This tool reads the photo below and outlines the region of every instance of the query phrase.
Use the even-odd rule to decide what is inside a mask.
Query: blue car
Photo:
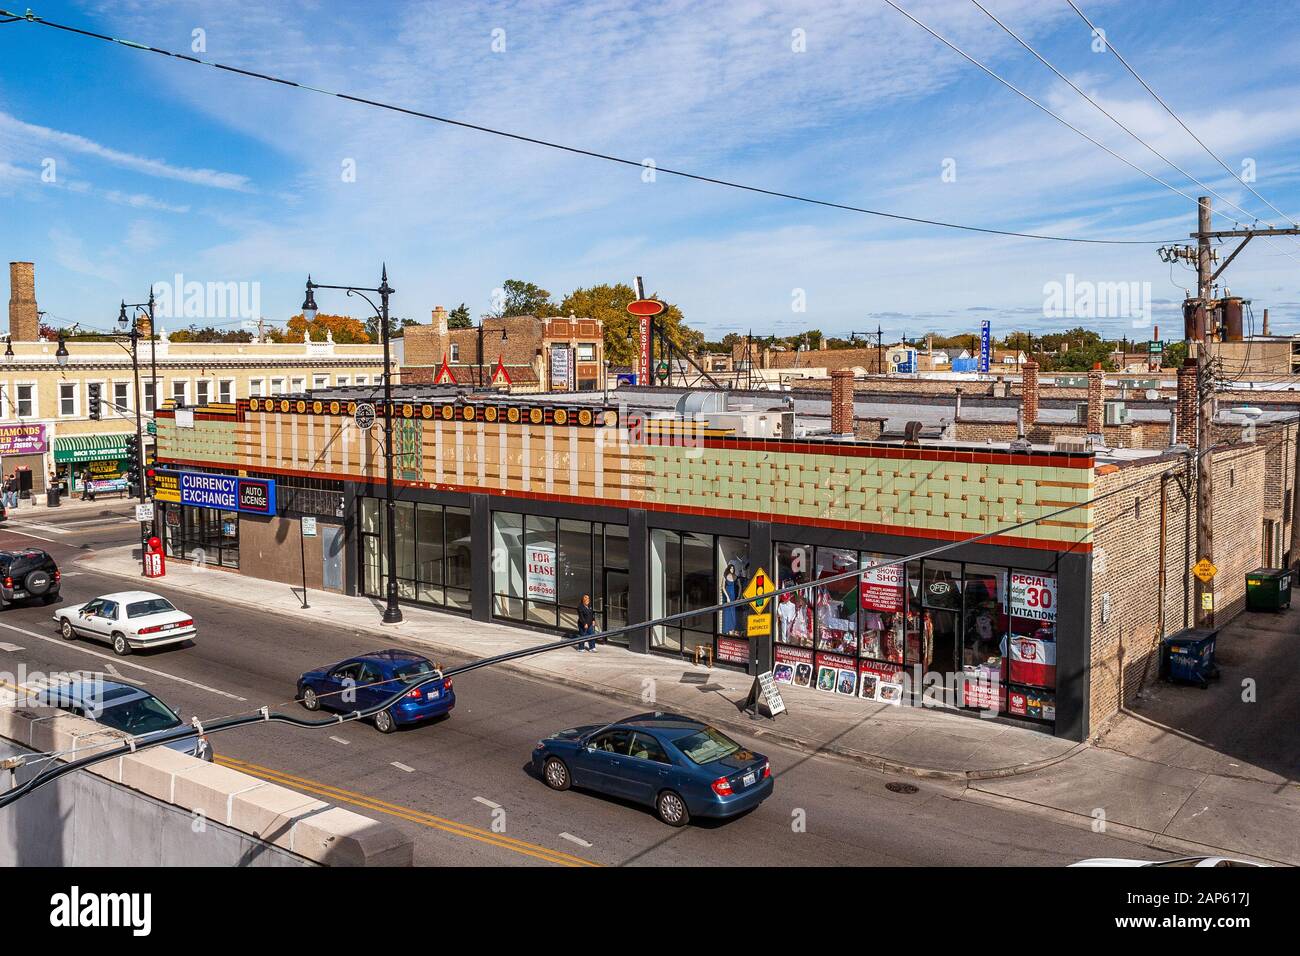
[[[347,713],[378,705],[403,689],[440,672],[440,668],[418,654],[397,649],[386,649],[357,656],[327,667],[306,672],[297,680],[297,698],[308,711],[316,711],[322,708]],[[412,724],[448,714],[456,704],[452,678],[444,678],[410,690],[394,705],[373,715],[374,726],[382,733],[392,733],[399,725]]]
[[[753,809],[773,792],[773,782],[768,758],[742,746],[711,726],[678,714],[646,713],[607,725],[592,725],[561,731],[538,742],[532,756],[532,767],[551,789],[562,791],[575,787],[596,791],[653,807],[661,822],[681,828],[693,817],[729,818]]]
[[[152,735],[185,726],[183,719],[165,703],[150,693],[136,686],[120,682],[91,680],[61,684],[45,688],[36,698],[37,705],[57,708],[74,715],[87,718],[144,741]],[[211,762],[214,756],[206,735],[196,734],[164,744],[168,748]]]

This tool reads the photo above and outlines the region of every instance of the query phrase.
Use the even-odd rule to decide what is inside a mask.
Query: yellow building
[[[57,475],[67,491],[79,490],[87,471],[101,492],[124,489],[126,436],[135,432],[137,399],[128,341],[69,341],[61,362],[56,341],[11,341],[0,359],[0,468],[6,476],[16,471],[23,488],[40,495]],[[147,339],[139,340],[139,404],[146,427],[157,405],[201,406],[251,397],[287,394],[328,387],[360,387],[377,393],[382,381],[382,346],[326,342],[272,343],[204,343],[156,341],[156,356]],[[100,420],[89,418],[90,385],[98,383],[102,400]],[[156,365],[157,391],[152,378]],[[145,448],[153,441],[146,435]]]

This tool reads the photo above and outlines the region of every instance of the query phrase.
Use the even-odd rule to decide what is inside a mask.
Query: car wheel
[[[564,761],[556,757],[550,757],[544,763],[543,772],[544,782],[552,789],[558,791],[568,791],[571,786],[571,779],[567,766]]]
[[[305,686],[302,692],[301,701],[304,708],[309,711],[318,711],[321,706],[320,701],[315,690],[309,686]]]
[[[682,798],[676,792],[668,790],[660,793],[655,803],[656,813],[660,820],[671,827],[683,827],[690,821],[689,812]]]
[[[127,656],[132,651],[123,633],[117,632],[112,635],[112,648],[115,654],[122,656]]]
[[[389,710],[382,710],[374,716],[374,725],[379,732],[386,734],[392,733],[396,728],[396,722]]]
[[[76,636],[75,631],[70,622],[67,618],[62,618],[60,625],[60,632],[63,639],[70,641],[75,639]]]

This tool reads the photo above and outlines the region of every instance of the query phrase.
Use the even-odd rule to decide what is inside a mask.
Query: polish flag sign
[[[1051,688],[1055,688],[1056,654],[1056,646],[1054,641],[1047,641],[1031,637],[1015,636],[1010,641],[1011,658],[1009,678],[1011,682]]]

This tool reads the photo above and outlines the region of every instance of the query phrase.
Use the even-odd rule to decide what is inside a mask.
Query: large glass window
[[[720,604],[741,599],[752,575],[749,557],[749,539],[717,537],[717,570],[718,590],[717,599]],[[718,660],[734,664],[747,665],[751,657],[748,633],[748,621],[751,611],[749,603],[723,610],[717,616],[718,636],[716,654]],[[768,614],[774,610],[769,606]]]
[[[498,512],[493,514],[492,574],[494,597],[494,615],[522,621],[524,611],[524,592],[525,560],[523,544],[523,515]]]
[[[812,590],[808,589],[785,594],[780,597],[776,610],[777,642],[786,645],[811,648],[813,644]],[[809,583],[812,577],[812,546],[778,544],[777,549],[777,570],[779,586],[783,588]]]
[[[239,516],[237,512],[169,504],[162,504],[164,550],[169,557],[186,560],[195,566],[239,568]]]
[[[397,587],[399,598],[466,610],[470,609],[469,510],[398,500],[395,505]],[[368,497],[360,499],[361,593],[374,597],[385,597],[387,568],[385,504],[383,499]]]
[[[556,597],[557,593],[556,518],[527,515],[525,519],[525,596],[527,600],[525,611],[525,620],[530,623],[553,627],[557,625]]]
[[[857,626],[858,610],[858,590],[856,577],[842,577],[848,572],[854,571],[858,566],[858,552],[824,548],[816,548],[816,576],[818,580],[832,579],[831,583],[816,588],[814,599],[818,650],[856,657],[858,644]]]

